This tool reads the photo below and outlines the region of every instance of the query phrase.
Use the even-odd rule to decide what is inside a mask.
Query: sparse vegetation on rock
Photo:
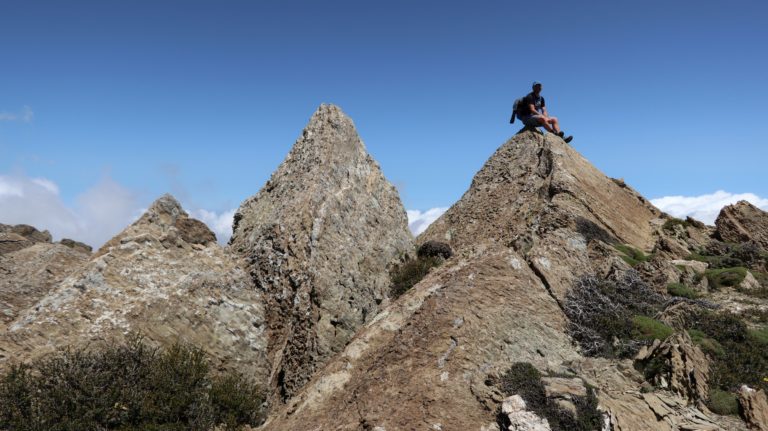
[[[403,263],[394,267],[391,273],[391,283],[390,294],[393,298],[397,298],[411,288],[427,275],[431,269],[440,265],[445,260],[441,257],[437,256],[419,256],[415,259],[408,259]]]

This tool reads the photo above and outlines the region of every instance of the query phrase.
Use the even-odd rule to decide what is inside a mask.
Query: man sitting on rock
[[[548,116],[544,99],[541,95],[542,85],[540,82],[534,82],[532,86],[533,91],[524,97],[518,107],[517,117],[528,127],[543,127],[548,131],[561,137],[568,144],[573,138],[573,136],[564,137],[564,132],[560,130],[559,123],[557,118]]]

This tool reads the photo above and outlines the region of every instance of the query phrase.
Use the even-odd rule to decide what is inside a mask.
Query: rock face
[[[189,342],[207,351],[213,359],[213,365],[237,368],[259,379],[266,378],[266,368],[263,310],[260,295],[254,288],[246,272],[238,266],[240,261],[227,253],[211,239],[214,234],[202,231],[199,222],[191,220],[172,196],[166,195],[156,201],[141,218],[103,246],[92,258],[62,281],[54,290],[18,316],[0,336],[0,369],[10,360],[21,361],[30,360],[67,345],[79,346],[122,340],[128,333],[141,332],[149,342],[166,345],[178,341]],[[188,226],[193,226],[192,233],[184,230]],[[66,246],[58,245],[62,249],[74,251]]]
[[[39,242],[10,253],[0,254],[0,328],[4,328],[4,324],[10,322],[21,312],[50,292],[52,288],[77,269],[89,258],[89,253],[67,247],[61,244],[43,242]]]
[[[644,394],[639,390],[644,380],[631,361],[583,358],[567,334],[568,322],[561,304],[576,279],[585,274],[601,275],[629,268],[612,246],[620,242],[648,252],[657,244],[664,215],[623,183],[607,178],[558,137],[523,131],[506,143],[485,163],[462,198],[416,240],[448,242],[455,255],[433,271],[364,326],[341,353],[336,356],[283,407],[272,413],[263,430],[277,430],[310,428],[344,430],[387,429],[491,430],[503,400],[489,376],[501,376],[514,362],[528,362],[547,375],[572,374],[594,387],[609,430],[639,430],[722,429],[683,397],[671,392]],[[548,381],[552,393],[564,381]]]
[[[739,389],[739,400],[744,417],[752,430],[763,431],[768,431],[768,398],[763,390],[756,390],[744,385]]]
[[[683,397],[695,402],[703,402],[709,399],[709,361],[706,356],[698,346],[694,345],[686,332],[680,332],[661,342],[657,339],[652,346],[645,347],[640,351],[635,360],[644,366],[652,364],[660,370],[653,377],[653,382],[655,386],[673,391]]]
[[[338,107],[323,104],[315,113],[284,161],[258,194],[246,200],[237,211],[230,248],[247,260],[250,273],[258,289],[263,292],[266,303],[270,361],[272,365],[270,381],[276,399],[285,400],[291,397],[330,356],[344,348],[360,326],[371,319],[388,301],[389,267],[405,254],[412,252],[412,238],[408,230],[406,214],[395,188],[384,178],[378,165],[368,154],[351,121]]]
[[[49,231],[40,231],[31,226],[22,224],[18,225],[8,225],[0,224],[0,255],[16,251],[33,245],[37,243],[50,243],[52,239]]]
[[[746,201],[740,201],[735,204],[727,206],[722,209],[715,222],[717,229],[717,234],[723,241],[730,242],[743,242],[752,241],[760,245],[763,249],[768,250],[768,213],[754,206]]]

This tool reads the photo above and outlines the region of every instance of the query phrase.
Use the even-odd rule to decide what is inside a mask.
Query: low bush
[[[606,244],[615,244],[618,242],[613,236],[600,226],[590,220],[583,217],[577,217],[575,221],[576,229],[577,232],[584,236],[587,242],[600,241]]]
[[[640,347],[649,343],[648,338],[639,336],[643,332],[636,326],[647,322],[641,319],[636,323],[632,321],[634,316],[643,316],[649,318],[657,313],[665,302],[664,298],[645,283],[636,271],[628,271],[624,275],[610,279],[603,279],[592,276],[581,277],[567,293],[563,308],[569,320],[568,331],[574,340],[578,342],[583,353],[588,356],[617,357],[632,357]]]
[[[686,228],[691,224],[686,220],[684,220],[676,218],[671,218],[665,222],[662,226],[662,229],[669,231],[674,231],[676,225],[677,226],[683,226],[681,227]]]
[[[113,345],[98,349],[68,349],[44,358],[30,365],[14,365],[0,380],[0,429],[27,430],[47,429],[52,430],[119,429],[206,430],[222,424],[228,429],[235,429],[242,425],[258,425],[262,419],[261,405],[265,399],[258,387],[248,379],[238,375],[212,375],[204,353],[199,349],[178,343],[165,350],[148,347],[138,336],[122,345]]]
[[[687,331],[693,343],[697,345],[706,353],[713,357],[718,357],[723,356],[725,352],[721,344],[717,340],[710,338],[702,331],[694,329],[689,329]]]
[[[738,286],[744,279],[747,273],[747,269],[743,267],[733,267],[729,268],[709,269],[704,273],[709,282],[710,287],[716,290],[725,287],[731,287]]]
[[[768,390],[768,381],[763,380],[768,374],[768,355],[766,355],[766,333],[761,330],[748,330],[746,324],[736,316],[727,312],[715,312],[704,310],[700,310],[686,316],[686,324],[689,334],[693,333],[702,338],[714,339],[722,349],[717,349],[717,345],[713,345],[713,349],[721,353],[713,356],[711,364],[710,386],[724,391],[734,391],[744,384]]]
[[[644,254],[641,250],[632,247],[628,245],[618,244],[613,245],[618,251],[622,253],[621,258],[627,263],[631,266],[635,266],[641,263],[649,260],[652,257]]]
[[[400,296],[420,281],[433,268],[440,265],[444,260],[440,257],[417,257],[419,258],[409,260],[394,268],[390,274],[391,283],[390,292],[392,297],[396,298]]]
[[[633,331],[633,338],[652,342],[654,339],[664,340],[674,332],[672,328],[657,320],[646,316],[638,315],[632,317]]]
[[[670,295],[692,299],[698,299],[700,295],[694,290],[681,283],[672,283],[667,286],[667,291]]]
[[[451,247],[446,243],[441,242],[437,241],[427,241],[418,248],[417,252],[417,256],[420,258],[439,257],[445,259],[449,259],[453,254]]]
[[[531,363],[514,363],[495,384],[506,396],[520,395],[526,403],[527,409],[542,418],[546,418],[552,431],[591,431],[601,429],[602,416],[597,409],[598,401],[593,388],[587,386],[587,397],[573,397],[573,402],[576,409],[576,415],[560,406],[546,396],[546,392],[541,379],[542,375]],[[502,431],[509,430],[508,418],[500,414],[497,420]]]
[[[710,390],[710,398],[707,403],[707,406],[715,413],[722,415],[739,415],[739,403],[735,394],[717,389]]]

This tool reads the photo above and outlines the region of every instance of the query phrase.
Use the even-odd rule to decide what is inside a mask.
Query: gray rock
[[[412,238],[407,226],[407,217],[396,190],[384,177],[378,165],[367,152],[350,119],[335,105],[321,105],[285,159],[259,193],[243,202],[235,215],[234,231],[230,243],[231,249],[245,258],[256,286],[265,294],[269,340],[269,354],[272,365],[271,386],[274,397],[284,401],[291,397],[331,356],[344,348],[360,326],[372,319],[388,301],[389,268],[405,254],[412,252]]]

